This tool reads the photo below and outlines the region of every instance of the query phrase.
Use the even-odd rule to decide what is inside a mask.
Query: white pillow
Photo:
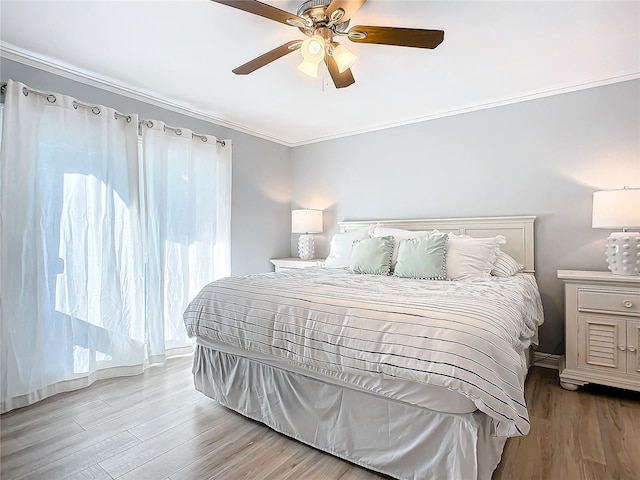
[[[495,237],[479,238],[475,238],[464,235],[457,235],[450,233],[449,238],[446,262],[447,272],[447,277],[451,280],[485,280],[489,278],[495,260],[500,250],[500,245],[506,243],[505,237],[500,235]]]
[[[342,268],[349,267],[350,265],[353,243],[358,240],[363,240],[371,237],[370,232],[374,225],[350,232],[337,234],[333,235],[330,246],[330,251],[329,255],[323,263],[321,263],[321,266],[327,268]]]
[[[497,255],[495,260],[491,271],[491,275],[498,277],[509,277],[514,275],[523,271],[524,267],[517,262],[514,258],[504,252],[500,251]]]
[[[433,233],[439,233],[436,229],[431,232],[425,231],[411,231],[407,230],[383,227],[376,225],[373,231],[372,237],[379,237],[394,236],[394,247],[391,262],[391,270],[393,271],[397,262],[398,253],[400,241],[408,239],[423,238],[428,237]]]

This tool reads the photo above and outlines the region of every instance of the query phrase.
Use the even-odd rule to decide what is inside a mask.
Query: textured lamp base
[[[612,273],[622,275],[638,275],[640,272],[640,232],[613,232],[607,239],[606,255],[609,269]]]
[[[298,248],[299,258],[307,260],[315,258],[315,249],[314,240],[312,235],[305,234],[300,236],[298,242]]]

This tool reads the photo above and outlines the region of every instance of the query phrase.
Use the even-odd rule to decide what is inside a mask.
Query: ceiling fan
[[[246,75],[298,49],[302,52],[303,60],[298,68],[309,76],[316,77],[319,65],[324,60],[336,88],[343,88],[355,83],[350,68],[357,58],[343,45],[337,42],[335,38],[344,37],[356,43],[368,43],[434,49],[443,41],[445,31],[407,28],[368,26],[355,26],[348,30],[351,17],[367,0],[310,0],[303,2],[295,15],[264,3],[252,0],[211,0],[217,3],[223,4],[297,28],[309,37],[304,40],[294,40],[284,44],[234,69],[233,74]]]

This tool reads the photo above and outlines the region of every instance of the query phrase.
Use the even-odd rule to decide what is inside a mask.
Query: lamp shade
[[[615,229],[622,228],[640,228],[640,188],[626,188],[622,189],[597,191],[593,193],[593,204],[592,227],[597,228]]]
[[[325,42],[323,37],[319,35],[313,35],[312,37],[308,38],[302,43],[301,48],[303,59],[302,63],[297,67],[304,73],[313,77],[317,77],[317,73],[320,62],[324,59],[325,51]]]
[[[336,62],[338,69],[339,73],[342,73],[353,65],[358,58],[353,54],[344,46],[336,43],[332,51],[332,55]]]
[[[305,59],[299,64],[298,69],[307,75],[316,78],[318,73],[319,65],[320,64]]]
[[[300,233],[304,234],[313,233],[321,233],[323,228],[322,219],[322,210],[302,209],[292,210],[292,233]]]

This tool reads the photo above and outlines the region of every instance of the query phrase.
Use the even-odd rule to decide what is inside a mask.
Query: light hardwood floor
[[[318,451],[274,432],[260,424],[218,406],[193,388],[190,358],[176,358],[159,367],[152,367],[140,376],[101,381],[86,389],[55,396],[34,405],[0,416],[0,476],[2,480],[25,479],[91,479],[164,480],[239,479],[370,480],[387,478]],[[599,388],[567,392],[558,387],[558,371],[533,367],[527,380],[526,393],[532,424],[529,436],[509,440],[493,480],[528,479],[570,480],[579,479],[637,479],[640,471],[640,400],[636,394]]]

